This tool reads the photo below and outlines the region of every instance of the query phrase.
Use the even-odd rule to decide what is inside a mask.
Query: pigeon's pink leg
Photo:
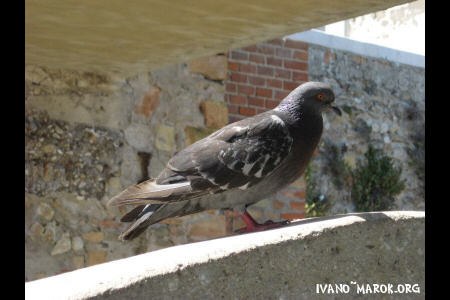
[[[265,224],[260,224],[255,221],[247,211],[245,211],[241,216],[242,219],[246,225],[246,227],[238,230],[235,232],[240,233],[245,233],[252,232],[261,231],[269,229],[281,227],[287,224],[289,224],[289,221],[286,221],[274,222],[270,220],[264,223]]]

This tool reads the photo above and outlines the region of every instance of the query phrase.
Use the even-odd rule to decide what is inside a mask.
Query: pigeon
[[[238,231],[242,233],[263,230],[282,226],[289,221],[257,223],[246,210],[247,207],[274,194],[294,181],[303,174],[320,140],[323,129],[322,112],[332,110],[341,116],[340,108],[332,105],[336,97],[328,84],[319,82],[305,82],[292,91],[273,109],[230,124],[180,151],[170,159],[165,167],[157,177],[129,187],[108,201],[108,206],[122,206],[135,205],[133,209],[121,217],[120,221],[133,223],[118,238],[123,241],[133,240],[151,225],[168,218],[179,217],[213,209],[233,209],[240,212],[246,227]]]

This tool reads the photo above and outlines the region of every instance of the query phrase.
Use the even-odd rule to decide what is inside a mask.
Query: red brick
[[[246,104],[247,102],[247,98],[246,96],[236,95],[229,95],[229,102],[232,104]]]
[[[294,69],[306,71],[308,70],[308,64],[304,62],[300,62],[291,60],[285,60],[284,63],[284,67],[290,69]]]
[[[269,46],[262,45],[258,45],[257,48],[257,52],[268,55],[274,55],[275,53],[275,49],[273,47]]]
[[[238,105],[234,105],[228,104],[228,110],[230,114],[238,114],[239,112],[239,107]]]
[[[239,69],[239,64],[236,62],[228,62],[228,69],[232,71],[238,71]]]
[[[275,39],[265,42],[272,45],[281,46],[283,45],[283,40],[281,39]]]
[[[231,81],[246,83],[247,81],[247,75],[232,72],[231,75]]]
[[[287,197],[302,199],[306,199],[306,192],[303,190],[282,190],[280,193]]]
[[[280,209],[284,207],[285,203],[282,201],[278,200],[274,200],[272,204],[273,206],[273,208],[278,209]]]
[[[261,108],[257,108],[257,109],[256,113],[259,114],[267,111],[270,109]]]
[[[226,91],[229,92],[236,92],[236,84],[231,83],[227,83],[226,86]]]
[[[267,79],[267,86],[270,87],[278,88],[282,88],[282,81],[277,79]]]
[[[276,107],[277,105],[278,107],[279,101],[271,100],[266,100],[265,103],[265,107],[269,109],[272,109]]]
[[[280,77],[286,79],[291,79],[291,71],[287,70],[279,69],[275,69],[274,72],[274,76],[276,77]]]
[[[233,51],[231,54],[231,58],[237,60],[248,60],[249,58],[249,57],[248,53],[239,52]]]
[[[248,100],[248,104],[251,105],[255,106],[264,107],[264,103],[265,103],[264,99],[253,97],[249,97]]]
[[[239,121],[245,118],[242,117],[234,116],[233,116],[229,116],[229,124]]]
[[[308,52],[302,51],[295,51],[293,55],[293,58],[296,59],[302,60],[304,61],[308,61]]]
[[[252,45],[244,48],[241,49],[243,50],[251,52],[255,52],[257,51],[257,47],[256,45]]]
[[[297,190],[299,191],[295,192],[295,196],[300,199],[306,199],[306,191],[304,190]]]
[[[278,100],[281,100],[285,98],[289,93],[289,92],[276,91],[274,98]]]
[[[281,216],[282,219],[293,220],[298,219],[302,219],[306,217],[306,214],[304,213],[282,213]]]
[[[265,84],[266,79],[261,77],[253,76],[248,76],[248,82],[253,85],[255,85],[264,86]]]
[[[299,83],[295,82],[288,81],[284,81],[283,84],[283,89],[290,91],[291,91],[298,87],[299,85]]]
[[[269,65],[280,66],[281,68],[282,64],[282,59],[277,58],[273,57],[267,57],[266,59],[266,63]]]
[[[239,66],[239,71],[246,73],[256,73],[256,67],[255,65],[240,63]]]
[[[306,203],[304,202],[294,201],[290,201],[290,206],[292,210],[297,210],[304,211],[305,209],[305,207]]]
[[[258,66],[257,69],[258,74],[263,75],[272,76],[274,72],[274,69],[270,67],[260,66]]]
[[[255,88],[251,86],[243,85],[238,85],[238,93],[241,94],[250,95],[254,95],[255,91]]]
[[[272,91],[271,89],[261,88],[257,88],[256,93],[256,95],[262,97],[271,98],[272,96]]]
[[[292,50],[283,48],[277,48],[276,51],[276,56],[286,58],[291,58],[292,56]]]
[[[263,55],[257,54],[252,54],[254,53],[250,54],[249,59],[250,62],[261,63],[259,64],[264,64],[265,58]]]
[[[304,82],[308,81],[308,74],[303,72],[292,72],[292,79],[296,81],[300,81]]]
[[[254,108],[246,107],[241,106],[240,108],[239,106],[239,112],[241,115],[248,116],[254,116],[256,114],[256,110]]]
[[[289,40],[291,39],[286,39],[285,42],[285,47],[289,48],[293,48],[307,51],[309,46],[308,43],[303,42],[299,41]]]

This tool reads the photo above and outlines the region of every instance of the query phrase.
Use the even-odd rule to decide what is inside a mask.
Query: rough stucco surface
[[[119,72],[131,75],[169,65],[250,45],[261,41],[286,35],[387,8],[408,2],[404,0],[372,1],[355,0],[347,1],[312,0],[304,1],[275,0],[241,1],[192,1],[188,4],[184,1],[138,0],[131,3],[116,0],[102,1],[58,1],[52,0],[30,1],[26,0],[25,5],[25,56],[26,64],[35,64],[44,66],[86,71]]]
[[[26,299],[200,299],[340,299],[344,298],[393,299],[423,299],[425,292],[425,216],[423,212],[395,211],[344,215],[300,221],[283,228],[173,247],[48,278],[25,283]],[[358,294],[356,285],[393,284],[393,291],[400,291],[398,285],[416,285],[415,291],[407,294]],[[318,294],[316,284],[334,284],[347,284],[349,288],[348,294]]]

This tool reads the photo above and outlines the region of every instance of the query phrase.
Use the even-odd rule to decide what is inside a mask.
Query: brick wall
[[[226,85],[225,100],[227,102],[229,110],[229,121],[232,122],[272,109],[277,106],[279,102],[301,83],[308,81],[308,44],[303,42],[286,39],[275,39],[267,42],[232,51],[228,53],[228,77],[225,83]]]

